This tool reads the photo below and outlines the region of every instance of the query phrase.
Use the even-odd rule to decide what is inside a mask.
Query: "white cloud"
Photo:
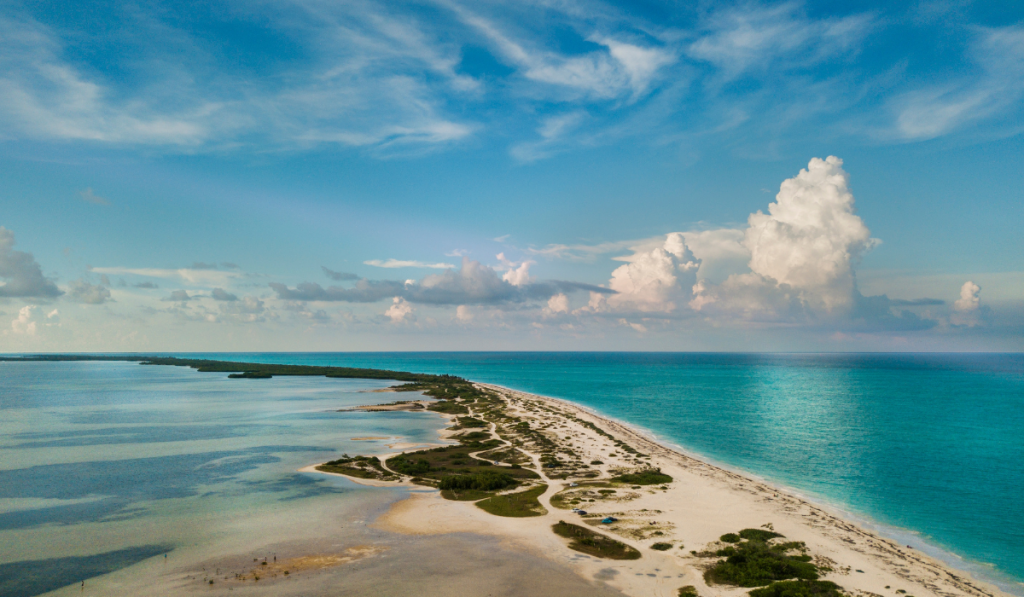
[[[469,307],[465,305],[459,305],[456,310],[456,317],[458,321],[464,322],[468,322],[474,320],[474,316]]]
[[[35,260],[32,254],[14,250],[15,236],[10,230],[0,226],[0,280],[5,281],[0,287],[0,297],[45,298],[51,298],[59,296],[64,293],[52,281],[44,276],[40,266]]]
[[[37,329],[37,323],[33,320],[34,312],[37,308],[35,305],[29,305],[20,308],[18,317],[11,322],[12,331],[16,334],[32,336],[36,335]]]
[[[953,306],[955,310],[963,312],[968,312],[977,310],[980,305],[980,293],[981,287],[971,281],[967,281],[962,286],[960,292],[960,298],[954,302]]]
[[[827,317],[841,319],[859,310],[860,316],[890,317],[889,309],[892,304],[886,297],[873,297],[873,301],[865,300],[856,289],[854,268],[861,255],[879,243],[854,211],[854,198],[849,188],[849,175],[842,169],[842,160],[831,156],[824,160],[815,158],[795,177],[784,181],[767,215],[760,211],[750,215],[742,244],[750,252],[749,272],[731,275],[719,285],[704,279],[693,288],[694,298],[689,303],[691,308],[707,315],[723,315],[752,320],[786,320]],[[906,325],[906,317],[899,322]]]
[[[385,316],[389,317],[393,323],[400,323],[413,313],[413,308],[405,300],[400,297],[394,297],[393,303],[385,312]]]
[[[622,309],[630,308],[647,312],[672,312],[676,307],[676,301],[689,299],[692,287],[696,281],[696,273],[700,264],[688,248],[682,233],[670,233],[666,238],[662,246],[632,256],[629,263],[616,268],[612,273],[608,286],[617,293],[608,297],[607,303],[611,308]]]
[[[144,268],[106,267],[92,267],[91,271],[98,274],[117,275],[130,275],[168,279],[177,279],[190,284],[209,287],[226,286],[233,280],[243,277],[242,273],[234,271],[222,271],[206,269],[185,268],[175,269]]]
[[[819,62],[837,54],[854,50],[872,27],[872,19],[865,15],[853,15],[837,19],[810,19],[798,14],[799,4],[785,3],[769,7],[746,4],[711,13],[706,20],[704,33],[688,47],[687,52],[691,57],[717,65],[726,79],[733,79],[750,70],[773,68],[771,75],[776,76],[780,68],[790,65],[805,66]]]
[[[960,298],[953,303],[953,312],[950,317],[950,323],[957,326],[975,327],[981,322],[981,308],[980,295],[981,287],[971,281],[966,281],[962,286],[960,290]]]
[[[554,314],[568,313],[570,310],[570,305],[568,296],[562,293],[554,295],[547,301],[547,309],[549,313]]]
[[[529,268],[536,262],[530,261],[525,261],[517,265],[511,265],[509,269],[503,274],[502,279],[513,286],[523,286],[532,282],[533,280],[529,273]]]
[[[1002,28],[977,28],[969,50],[977,71],[973,76],[959,78],[900,94],[889,102],[890,109],[895,113],[894,130],[886,133],[907,140],[931,139],[948,133],[968,123],[1000,114],[1018,105],[1024,93],[1024,26],[1010,26]],[[1018,125],[1010,127],[1011,133],[1021,131]]]
[[[850,306],[854,287],[853,266],[860,256],[880,242],[870,237],[870,232],[859,216],[854,213],[854,198],[849,188],[849,177],[842,167],[842,159],[831,156],[824,160],[815,157],[796,177],[784,181],[774,203],[769,205],[769,214],[758,212],[750,216],[743,244],[751,252],[750,269],[755,273],[797,290],[804,301],[814,309],[829,311]]]
[[[382,268],[404,268],[413,267],[418,268],[447,269],[454,268],[455,265],[447,263],[431,263],[412,260],[398,260],[393,258],[385,260],[372,260],[364,261],[365,265]]]
[[[645,47],[619,40],[609,36],[591,36],[589,41],[605,47],[585,54],[565,55],[554,51],[530,48],[528,44],[515,41],[494,23],[455,4],[447,4],[464,23],[474,28],[490,41],[492,46],[505,61],[515,66],[524,78],[563,92],[572,92],[590,99],[636,98],[643,95],[660,68],[677,60],[670,49],[650,46]]]

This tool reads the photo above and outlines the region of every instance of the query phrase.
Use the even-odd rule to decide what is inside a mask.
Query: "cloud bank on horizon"
[[[2,336],[28,338],[42,335],[47,327],[63,327],[57,308],[45,314],[42,305],[59,302],[96,306],[121,301],[134,303],[138,312],[180,321],[211,324],[330,325],[438,330],[447,324],[489,330],[556,328],[576,334],[602,333],[622,327],[640,336],[658,332],[677,333],[705,325],[732,327],[737,330],[795,326],[821,334],[881,334],[985,328],[992,313],[982,302],[980,285],[965,280],[955,300],[925,297],[893,300],[884,295],[864,296],[857,285],[856,267],[862,256],[880,243],[857,213],[848,175],[839,157],[813,158],[796,176],[783,181],[773,203],[748,216],[745,228],[670,233],[632,246],[632,253],[608,259],[609,266],[619,260],[604,283],[535,279],[529,271],[535,260],[512,261],[499,252],[491,266],[463,255],[461,266],[394,260],[367,262],[374,267],[444,268],[443,272],[405,280],[370,279],[321,267],[324,276],[339,284],[263,282],[233,265],[196,264],[181,269],[92,267],[88,275],[99,280],[73,279],[61,290],[54,279],[46,278],[32,254],[14,250],[14,233],[0,227],[0,296],[39,302],[21,308]],[[701,271],[717,260],[735,264],[737,254],[746,257],[746,266],[716,282]],[[588,249],[579,245],[531,252],[561,258]],[[152,278],[185,285],[159,297]],[[603,251],[621,250],[625,243],[608,243]],[[242,297],[221,286],[246,289]],[[109,276],[124,276],[113,284]]]

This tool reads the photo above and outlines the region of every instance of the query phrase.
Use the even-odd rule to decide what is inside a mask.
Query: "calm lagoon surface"
[[[1024,355],[930,354],[800,355],[604,353],[260,353],[256,354],[185,354],[173,356],[258,362],[365,367],[455,375],[576,402],[720,464],[744,470],[855,515],[860,521],[995,581],[1009,591],[1024,595],[1024,507]],[[336,413],[340,407],[393,401],[394,394],[364,393],[390,384],[378,381],[278,377],[270,380],[227,380],[226,375],[126,363],[0,363],[0,583],[16,563],[39,572],[56,567],[84,577],[163,559],[161,554],[212,551],[253,531],[241,522],[264,516],[287,528],[285,511],[302,520],[323,508],[341,508],[357,519],[377,502],[400,499],[401,490],[372,493],[346,481],[296,473],[296,469],[346,453],[382,453],[389,441],[353,441],[358,436],[402,437],[402,441],[435,441],[442,419],[420,413]],[[32,584],[47,575],[21,573],[20,582]]]

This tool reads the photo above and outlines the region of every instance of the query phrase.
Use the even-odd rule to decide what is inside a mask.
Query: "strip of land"
[[[377,528],[417,535],[468,532],[499,536],[521,548],[568,566],[585,578],[600,580],[628,595],[793,597],[857,595],[864,597],[998,597],[1006,593],[908,547],[901,546],[810,502],[760,481],[713,465],[661,445],[626,426],[570,403],[492,385],[462,383],[460,391],[441,386],[419,387],[442,401],[427,406],[447,416],[453,424],[440,437],[447,445],[370,457],[346,457],[347,462],[304,469],[347,474],[337,466],[359,468],[352,480],[373,485],[407,485],[440,490],[415,492],[375,522]]]

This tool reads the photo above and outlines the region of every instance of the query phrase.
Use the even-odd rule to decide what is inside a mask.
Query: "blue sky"
[[[1017,3],[705,3],[211,1],[207,2],[2,2],[0,18],[0,350],[247,350],[556,349],[652,350],[1024,350],[1024,158],[1024,9]]]

